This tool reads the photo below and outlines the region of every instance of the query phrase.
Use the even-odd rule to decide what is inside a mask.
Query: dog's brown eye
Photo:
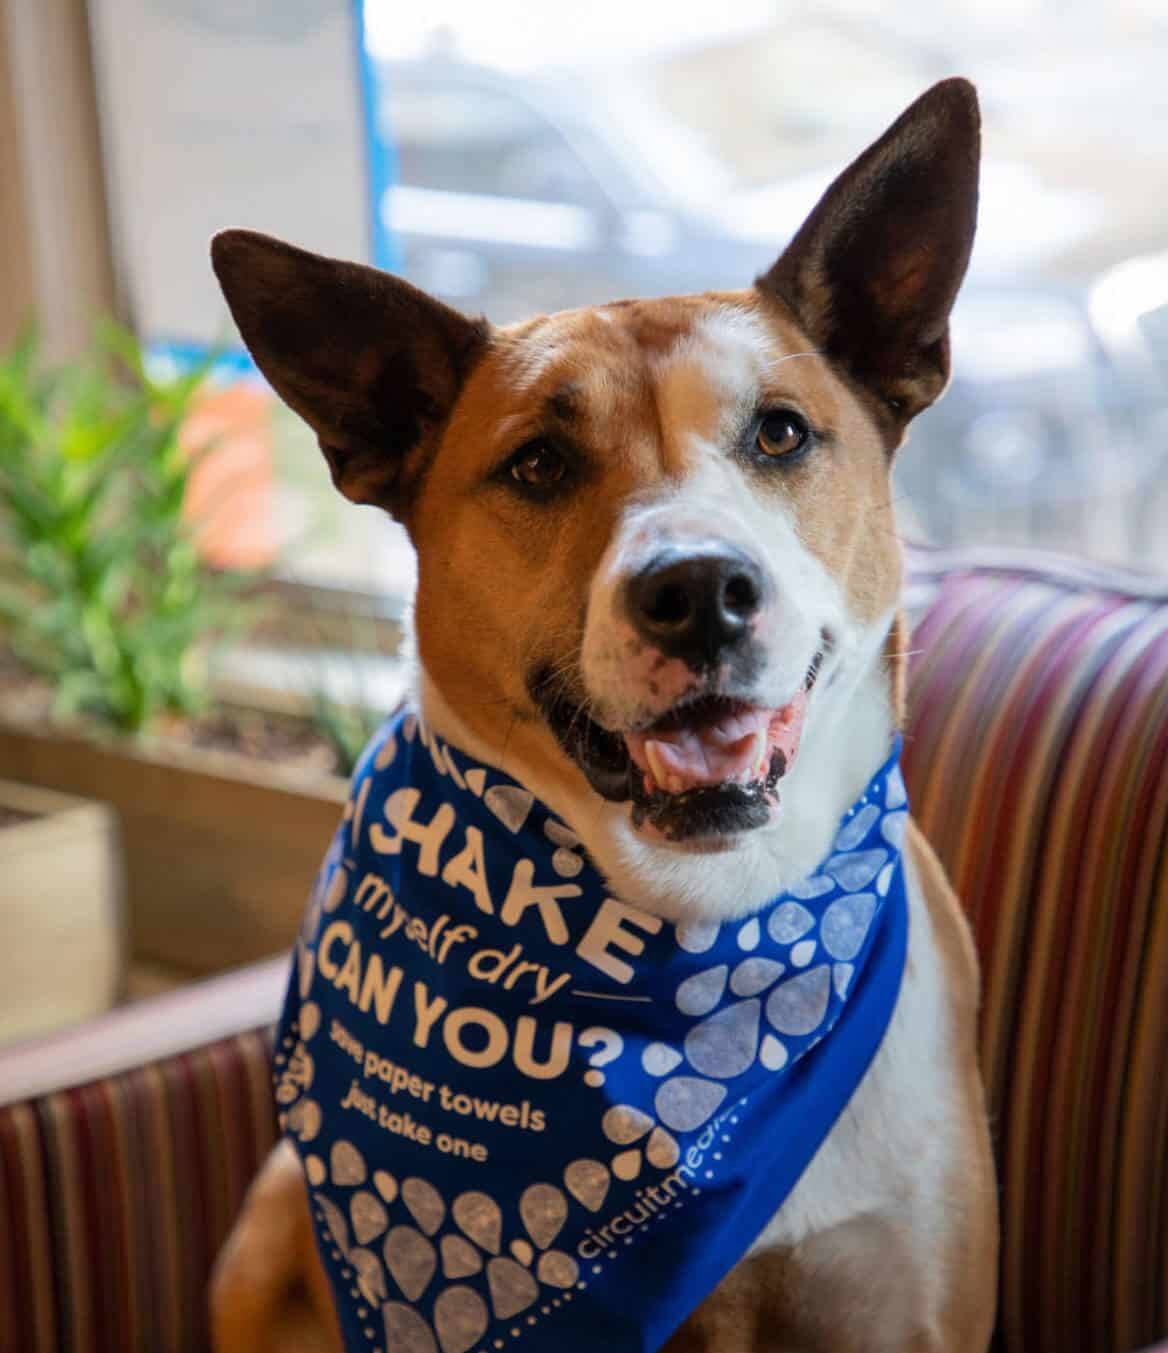
[[[780,458],[790,456],[804,449],[810,438],[810,429],[802,416],[790,410],[781,410],[764,415],[760,423],[757,435],[757,446],[769,458]]]
[[[514,480],[529,489],[545,493],[557,487],[567,477],[568,467],[565,457],[553,447],[545,443],[535,443],[523,450],[511,464],[510,473]]]

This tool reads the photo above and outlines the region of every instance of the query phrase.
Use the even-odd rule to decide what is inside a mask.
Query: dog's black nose
[[[626,585],[629,617],[640,633],[664,653],[696,666],[714,663],[722,652],[744,638],[763,601],[765,588],[762,569],[745,554],[723,545],[700,550],[668,551],[658,555]]]

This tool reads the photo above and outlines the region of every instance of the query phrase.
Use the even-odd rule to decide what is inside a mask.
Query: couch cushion
[[[1004,1231],[1000,1346],[1019,1353],[1120,1353],[1154,1342],[1168,1327],[1168,592],[1138,576],[1029,557],[998,564],[924,553],[914,557],[915,598],[926,603],[915,630],[905,762],[914,811],[943,860],[972,920],[983,965],[982,1059],[999,1159]]]
[[[984,970],[983,1055],[1003,1184],[1004,1235],[1001,1346],[1011,1353],[1128,1353],[1168,1334],[1168,598],[1159,584],[1063,563],[919,552],[913,556],[907,597],[917,622],[905,759],[915,810],[954,878],[974,923]],[[271,1019],[283,979],[280,963],[155,1001],[61,1040],[0,1055],[0,1201],[0,1350],[27,1353],[169,1353],[206,1347],[206,1275],[252,1176],[273,1138],[268,1035],[252,1030]]]

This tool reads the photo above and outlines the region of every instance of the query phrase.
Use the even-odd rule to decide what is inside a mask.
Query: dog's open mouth
[[[634,826],[649,828],[673,841],[699,835],[723,835],[764,824],[778,803],[778,784],[797,754],[807,699],[805,687],[787,704],[774,711],[712,696],[674,710],[649,728],[623,735],[630,759],[640,774],[630,776]]]
[[[649,726],[623,732],[609,732],[589,717],[580,705],[562,695],[550,697],[545,679],[535,676],[531,689],[555,735],[597,792],[612,802],[631,801],[632,824],[647,835],[675,842],[725,837],[766,824],[779,804],[779,783],[797,756],[809,694],[815,682],[824,654],[817,653],[797,694],[781,708],[766,708],[746,700],[711,693],[684,700]]]

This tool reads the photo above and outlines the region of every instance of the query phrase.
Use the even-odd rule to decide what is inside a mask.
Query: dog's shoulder
[[[980,997],[979,965],[970,923],[934,849],[915,821],[910,817],[905,840],[905,855],[911,866],[910,882],[914,884],[924,912],[928,917],[936,951],[936,960],[941,964],[947,994],[959,1019],[968,1019],[973,1028]]]

